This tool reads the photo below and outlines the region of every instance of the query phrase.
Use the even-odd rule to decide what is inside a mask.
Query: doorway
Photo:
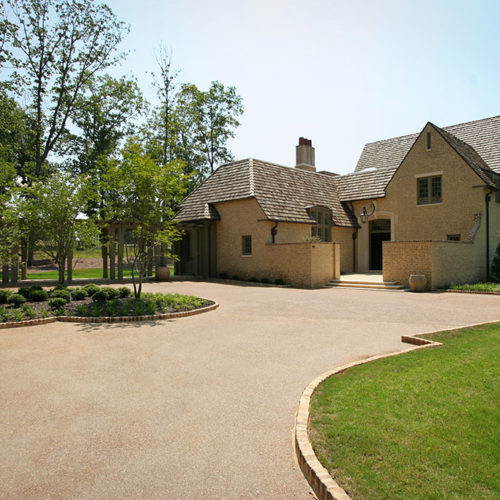
[[[383,241],[391,241],[391,223],[390,219],[379,219],[370,221],[369,232],[370,230],[370,270],[374,270],[381,271],[383,267]]]

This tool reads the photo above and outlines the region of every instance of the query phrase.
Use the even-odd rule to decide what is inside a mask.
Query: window
[[[442,202],[442,176],[433,176],[431,177],[425,177],[417,179],[417,204],[421,205],[426,204],[438,203]]]
[[[429,132],[427,132],[427,150],[430,150],[431,148],[431,133]]]
[[[461,239],[461,235],[459,234],[448,234],[447,236],[447,240],[450,241],[460,241]]]
[[[250,235],[244,235],[246,236],[242,236],[242,255],[252,255],[252,239]]]
[[[312,228],[311,233],[313,237],[315,236],[319,238],[322,242],[331,242],[331,223],[332,219],[330,210],[328,208],[324,207],[317,206],[310,209],[310,214],[317,222]]]

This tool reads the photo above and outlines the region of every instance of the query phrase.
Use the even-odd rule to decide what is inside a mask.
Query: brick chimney
[[[312,141],[303,137],[299,137],[299,143],[296,147],[296,168],[312,172],[316,172],[315,163],[315,150],[312,146]]]

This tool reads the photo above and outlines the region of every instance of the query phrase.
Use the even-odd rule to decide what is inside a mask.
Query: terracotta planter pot
[[[409,283],[411,291],[418,292],[422,292],[426,289],[427,281],[426,276],[423,274],[411,274],[409,278]]]
[[[156,268],[156,276],[159,281],[169,281],[170,279],[170,267],[165,266],[161,266]]]

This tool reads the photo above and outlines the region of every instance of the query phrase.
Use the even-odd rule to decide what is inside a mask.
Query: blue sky
[[[287,165],[295,163],[295,146],[300,135],[312,139],[318,169],[344,173],[352,171],[365,143],[420,131],[427,121],[444,126],[500,114],[500,2],[496,0],[398,0],[361,1],[309,0],[107,0],[108,4],[120,19],[130,24],[131,30],[122,47],[130,52],[125,62],[112,74],[133,74],[150,101],[155,99],[149,73],[155,70],[155,51],[162,42],[173,52],[173,66],[180,70],[180,81],[194,83],[205,90],[214,79],[235,87],[244,100],[245,110],[237,136],[230,145],[237,159],[252,157]]]

